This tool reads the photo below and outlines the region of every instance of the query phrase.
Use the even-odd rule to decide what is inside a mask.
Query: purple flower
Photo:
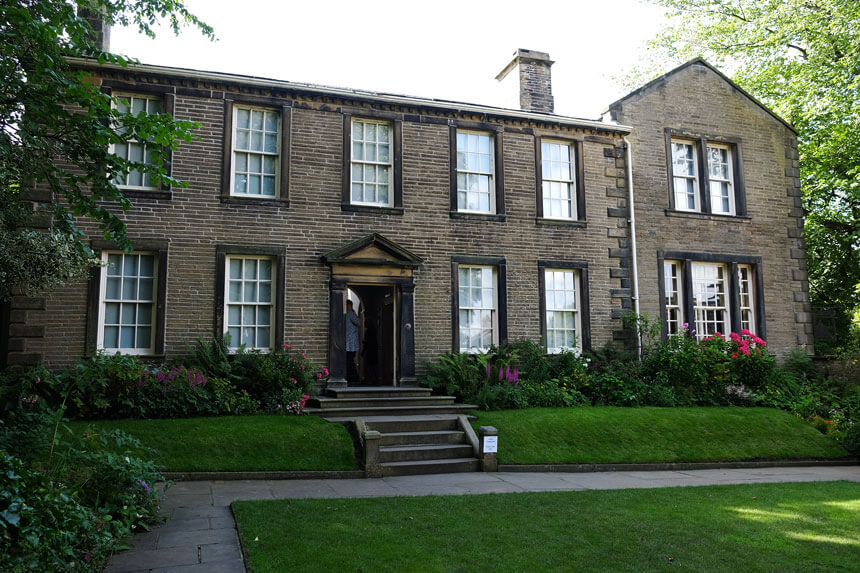
[[[490,361],[488,361],[486,369],[486,375],[488,379],[491,377],[491,372],[492,362]]]
[[[138,482],[141,486],[146,492],[147,495],[151,494],[150,493],[150,489],[147,483],[143,480],[139,480]]]

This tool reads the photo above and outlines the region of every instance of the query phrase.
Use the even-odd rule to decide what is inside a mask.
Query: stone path
[[[493,473],[468,473],[403,476],[374,479],[194,481],[176,483],[165,492],[162,508],[167,522],[151,531],[133,536],[130,550],[113,555],[105,573],[156,572],[160,573],[177,572],[244,573],[245,569],[230,505],[235,500],[295,498],[323,498],[450,495],[536,491],[596,490],[730,484],[848,480],[860,482],[860,466],[816,466],[810,467],[690,470],[686,471],[630,471],[579,473],[546,472],[540,473],[505,472]]]

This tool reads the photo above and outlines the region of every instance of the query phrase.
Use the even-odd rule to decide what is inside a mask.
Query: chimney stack
[[[554,109],[554,103],[552,92],[550,68],[554,62],[550,58],[548,53],[518,48],[509,64],[494,78],[500,82],[505,79],[514,68],[518,68],[518,75],[519,85],[513,87],[518,88],[520,108],[525,111],[548,113],[552,113]],[[505,83],[512,84],[512,79]]]
[[[104,15],[90,9],[83,7],[78,7],[78,17],[86,21],[92,29],[92,37],[95,44],[102,52],[110,52],[110,36],[111,26],[105,20]]]

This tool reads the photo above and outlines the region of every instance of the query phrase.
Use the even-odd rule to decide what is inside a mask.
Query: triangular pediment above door
[[[424,260],[407,249],[377,233],[372,233],[328,252],[321,258],[328,264],[377,265],[416,268]]]

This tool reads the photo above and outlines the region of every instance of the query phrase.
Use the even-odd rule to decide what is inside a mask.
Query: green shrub
[[[844,433],[842,439],[842,445],[851,455],[860,456],[860,423],[855,422],[850,426],[847,429]]]
[[[118,430],[103,434],[89,429],[82,438],[62,432],[47,449],[31,452],[29,464],[0,450],[0,571],[56,571],[77,570],[100,571],[108,555],[121,546],[122,540],[138,529],[146,529],[155,519],[159,501],[153,489],[155,483],[163,479],[153,462],[139,456],[145,451],[139,442]],[[31,427],[31,433],[53,435],[53,428]],[[61,413],[54,412],[56,421]]]

